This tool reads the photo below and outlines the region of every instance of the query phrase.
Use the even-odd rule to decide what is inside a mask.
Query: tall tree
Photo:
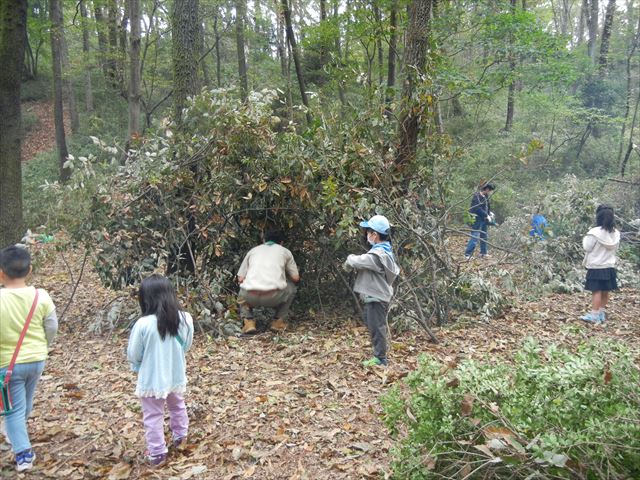
[[[82,40],[85,70],[85,107],[88,112],[92,113],[94,110],[94,104],[92,82],[92,62],[90,58],[90,39],[88,21],[88,15],[85,0],[82,0],[79,5],[80,9],[82,32]]]
[[[107,22],[104,15],[103,7],[98,1],[94,1],[94,15],[96,26],[98,41],[98,49],[100,62],[105,80],[109,83],[112,83],[111,74],[111,64],[108,59],[108,44],[106,32],[107,32]]]
[[[175,121],[180,125],[182,120],[182,109],[184,108],[187,96],[197,94],[197,79],[198,59],[197,55],[198,37],[200,30],[198,16],[199,0],[175,0],[172,15],[172,50],[174,83],[173,104]]]
[[[607,72],[610,41],[613,23],[616,7],[616,0],[609,0],[605,13],[605,17],[601,39],[599,62],[599,72],[602,76]]]
[[[139,0],[129,0],[129,9],[131,30],[130,33],[130,53],[129,51],[130,63],[129,94],[129,115],[128,132],[130,138],[139,133],[140,129],[141,98],[140,85],[141,78],[140,63],[141,35],[141,12]]]
[[[415,157],[417,146],[418,135],[426,112],[426,106],[415,97],[416,88],[425,72],[428,44],[428,38],[430,31],[430,21],[432,0],[413,0],[409,6],[409,22],[406,33],[406,46],[404,55],[405,73],[406,77],[403,86],[399,117],[398,145],[395,160],[396,168],[402,168]]]
[[[627,19],[629,42],[627,49],[626,59],[625,63],[626,85],[625,106],[619,142],[619,146],[617,158],[618,163],[622,166],[621,160],[627,124],[630,111],[633,93],[632,82],[632,61],[636,51],[640,45],[640,13],[638,16],[637,23],[634,31],[633,23],[633,9],[629,8],[627,11],[628,18]],[[622,172],[624,175],[624,168]]]
[[[507,101],[507,110],[504,131],[507,132],[511,131],[512,127],[515,108],[515,101],[516,81],[515,77],[516,61],[516,57],[514,51],[514,42],[515,42],[513,34],[510,34],[510,40],[511,46],[509,54],[509,70],[511,78],[508,88]],[[510,7],[512,15],[516,15],[516,0],[510,0]]]
[[[216,83],[218,88],[222,86],[221,75],[221,57],[220,46],[221,36],[218,29],[219,10],[216,7],[216,12],[214,15],[214,20],[213,25],[215,41],[216,63]]]
[[[63,109],[63,90],[62,67],[62,41],[63,23],[62,0],[50,0],[51,40],[54,93],[54,118],[58,159],[59,175],[60,181],[65,182],[71,177],[71,169],[65,166],[68,159],[68,152],[65,133]]]
[[[240,83],[240,94],[243,102],[247,102],[248,89],[247,66],[246,62],[245,47],[244,20],[246,13],[246,0],[235,0],[236,18],[236,41],[238,65],[238,71]]]
[[[118,32],[119,28],[118,23],[118,12],[119,12],[117,0],[108,0],[107,19],[108,45],[107,68],[110,83],[112,87],[117,90],[120,90],[120,67],[118,63],[119,56],[118,45]]]
[[[578,22],[578,29],[576,43],[577,45],[581,45],[584,41],[585,29],[587,23],[587,19],[589,14],[589,0],[583,0],[580,9],[580,14]]]
[[[72,133],[77,133],[79,130],[80,123],[75,91],[75,84],[71,70],[68,48],[65,36],[64,29],[60,32],[61,50],[61,57],[63,73],[63,79],[71,123],[71,129]]]
[[[386,104],[385,115],[390,116],[391,112],[391,104],[395,96],[396,67],[397,47],[397,29],[398,25],[397,21],[398,5],[398,0],[393,0],[390,8],[389,27],[390,31],[389,36],[389,44],[387,70],[387,86],[385,98],[386,98]]]
[[[0,133],[0,190],[2,197],[0,204],[0,249],[20,240],[23,230],[21,147],[21,108],[20,103],[21,83],[27,24],[27,0],[3,0],[0,5],[0,74]]]
[[[586,13],[586,22],[588,30],[588,43],[587,45],[588,55],[594,65],[596,62],[596,48],[598,29],[599,8],[599,4],[598,0],[586,0],[588,3],[588,9]]]
[[[287,40],[291,48],[291,53],[293,57],[299,87],[302,101],[306,109],[306,115],[307,123],[310,124],[312,120],[304,77],[302,72],[302,68],[298,48],[293,29],[290,8],[289,10],[288,0],[281,0],[282,9],[285,21],[286,34]]]

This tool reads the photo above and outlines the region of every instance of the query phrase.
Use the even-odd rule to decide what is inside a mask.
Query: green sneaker
[[[362,364],[364,367],[385,366],[386,366],[386,362],[381,360],[380,359],[376,357],[372,357],[371,359],[363,361]]]

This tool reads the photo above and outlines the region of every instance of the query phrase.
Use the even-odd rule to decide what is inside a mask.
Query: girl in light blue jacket
[[[169,412],[173,443],[176,447],[185,442],[189,424],[184,398],[186,387],[186,369],[185,354],[192,344],[193,334],[193,321],[189,313],[180,311],[175,290],[169,279],[159,275],[153,275],[142,281],[139,293],[139,300],[142,316],[135,324],[130,335],[127,354],[132,370],[138,373],[136,394],[141,399],[147,449],[145,458],[151,467],[158,467],[166,463],[168,452],[164,436],[164,406],[166,402]]]

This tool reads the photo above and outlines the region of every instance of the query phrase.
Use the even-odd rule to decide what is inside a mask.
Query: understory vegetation
[[[544,348],[530,338],[511,362],[493,360],[453,362],[444,365],[424,356],[419,368],[406,379],[404,388],[396,387],[383,398],[385,422],[399,441],[393,466],[394,478],[410,479],[451,478],[531,478],[619,479],[636,478],[640,475],[640,396],[637,387],[640,381],[640,372],[626,348],[619,344],[583,344],[575,353],[554,345]]]

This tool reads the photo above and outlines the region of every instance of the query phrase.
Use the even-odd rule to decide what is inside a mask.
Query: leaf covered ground
[[[71,303],[62,320],[58,337],[37,392],[34,410],[29,426],[37,456],[36,469],[20,478],[127,478],[306,479],[379,478],[390,475],[390,450],[394,444],[380,418],[380,395],[414,369],[422,353],[446,361],[463,358],[508,358],[527,336],[534,336],[542,342],[575,345],[588,338],[614,338],[629,345],[640,359],[640,292],[629,289],[614,293],[607,323],[601,326],[585,325],[577,319],[589,305],[589,294],[551,296],[513,307],[501,317],[488,323],[476,321],[436,331],[441,343],[432,345],[422,333],[408,332],[393,338],[390,369],[364,369],[359,362],[369,357],[369,343],[365,329],[347,321],[342,327],[326,327],[321,319],[295,324],[293,330],[278,336],[268,333],[249,338],[212,339],[198,332],[188,358],[189,389],[187,399],[191,425],[189,443],[180,451],[172,451],[169,464],[161,470],[146,469],[141,458],[144,444],[140,405],[134,393],[135,378],[125,362],[127,332],[120,327],[97,334],[88,332],[98,313],[127,292],[112,292],[101,287],[88,261]],[[38,253],[33,283],[50,291],[61,315],[79,278],[84,252],[58,252],[49,244]],[[2,444],[0,467],[2,475],[13,475],[11,453]],[[474,268],[473,261],[463,268]]]

